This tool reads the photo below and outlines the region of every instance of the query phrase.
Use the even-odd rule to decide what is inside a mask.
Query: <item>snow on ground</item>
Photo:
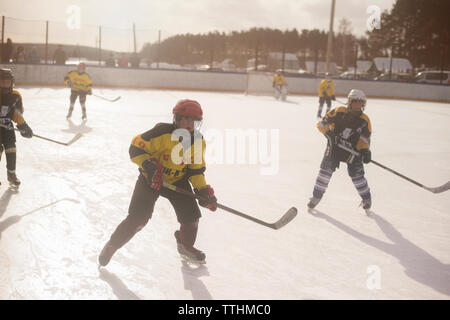
[[[67,89],[56,88],[18,87],[24,99],[25,117],[35,134],[66,142],[79,132],[84,136],[69,148],[34,137],[30,140],[17,136],[18,159],[17,174],[22,183],[19,193],[7,189],[5,158],[0,166],[0,299],[288,299],[450,299],[450,192],[433,194],[373,165],[366,165],[366,175],[373,194],[373,216],[368,218],[358,206],[360,200],[343,164],[333,177],[315,216],[306,211],[325,146],[325,140],[316,128],[317,97],[291,96],[284,104],[269,97],[203,92],[97,89],[96,93],[109,97],[122,96],[114,104],[89,95],[87,103],[89,122],[82,124],[80,107],[77,101],[72,121],[66,121],[69,93]],[[181,98],[197,99],[204,108],[203,130],[209,146],[215,146],[210,156],[220,158],[219,140],[228,141],[226,133],[248,130],[262,134],[258,129],[279,130],[264,146],[271,145],[272,158],[266,161],[260,156],[252,163],[227,163],[226,155],[207,166],[206,179],[214,188],[220,203],[269,222],[276,221],[291,205],[299,208],[299,215],[281,230],[273,230],[221,210],[212,213],[203,208],[197,244],[207,255],[207,264],[201,268],[186,264],[178,257],[173,232],[179,227],[170,203],[164,198],[158,199],[153,217],[145,228],[118,252],[107,267],[98,269],[97,256],[114,229],[125,217],[138,172],[136,166],[129,161],[128,150],[132,137],[149,129],[157,122],[170,122],[172,106]],[[450,180],[450,108],[449,104],[375,99],[369,99],[366,110],[373,124],[372,154],[374,159],[428,186],[438,186]],[[260,171],[271,166],[276,174],[264,175]]]

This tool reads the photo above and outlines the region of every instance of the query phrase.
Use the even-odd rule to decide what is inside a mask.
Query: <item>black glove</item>
[[[370,162],[371,160],[371,151],[368,149],[364,149],[360,151],[360,155],[363,162],[364,163],[366,164]]]
[[[336,99],[334,95],[332,95],[331,98],[331,100],[335,101]]]
[[[162,166],[157,159],[149,158],[142,163],[142,167],[147,175],[147,182],[150,186],[152,188],[156,190],[160,190],[163,181],[162,176],[162,171],[163,167]]]
[[[33,132],[31,128],[28,126],[26,122],[25,122],[20,125],[17,126],[17,127],[19,130],[21,135],[26,138],[31,138],[33,136]]]
[[[194,188],[194,192],[203,199],[199,199],[199,204],[200,206],[205,207],[212,211],[216,211],[217,207],[217,199],[214,195],[214,191],[212,187],[209,185],[205,185],[207,186],[199,190]]]

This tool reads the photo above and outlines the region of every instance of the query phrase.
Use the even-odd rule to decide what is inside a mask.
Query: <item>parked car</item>
[[[414,79],[411,75],[410,73],[392,73],[390,77],[389,73],[385,73],[387,74],[382,74],[374,79],[375,80],[379,80],[384,81],[388,80],[397,81],[404,81],[408,82],[410,81],[414,81]]]
[[[419,83],[437,83],[437,84],[441,83],[441,76],[442,78],[442,84],[450,84],[450,71],[422,71],[424,72],[419,72],[415,78],[415,81]]]
[[[348,71],[341,74],[340,74],[339,78],[343,79],[352,80],[368,79],[372,79],[372,76],[368,73],[356,73],[356,76],[354,72],[348,72]]]

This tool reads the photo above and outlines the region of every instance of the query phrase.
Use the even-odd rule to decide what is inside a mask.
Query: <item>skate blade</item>
[[[8,188],[13,191],[18,191],[19,187],[19,185],[17,185],[9,184],[9,187]]]
[[[206,264],[206,260],[199,261],[197,260],[193,260],[189,257],[185,255],[181,254],[180,255],[180,256],[183,260],[187,262],[198,266]]]

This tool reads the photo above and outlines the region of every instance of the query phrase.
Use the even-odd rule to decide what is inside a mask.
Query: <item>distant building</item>
[[[293,71],[297,73],[300,68],[300,66],[298,58],[296,54],[289,53],[285,53],[284,56],[284,69],[283,66],[283,53],[281,52],[269,52],[268,56],[267,57],[267,65],[270,70],[273,70],[282,69],[286,71]]]
[[[262,57],[258,58],[258,65],[257,70],[264,71],[275,71],[279,69],[282,69],[287,72],[292,72],[297,73],[301,69],[300,64],[298,58],[296,54],[288,53],[284,53],[284,69],[283,66],[283,52],[269,52],[267,57]],[[255,70],[255,58],[247,60],[247,70]]]
[[[413,70],[413,66],[412,65],[408,59],[400,58],[392,58],[392,72],[395,73],[407,73],[412,71]],[[374,58],[372,68],[375,68],[378,72],[382,73],[386,73],[390,71],[391,69],[391,59],[388,57],[376,57],[378,58]]]
[[[326,62],[322,61],[318,61],[317,63],[317,67],[316,74],[319,75],[323,75],[327,72],[326,67]],[[306,61],[305,64],[306,71],[311,74],[315,74],[315,62],[313,61]],[[327,71],[334,75],[339,74],[339,71],[337,67],[337,64],[333,62],[330,63],[330,69]]]

